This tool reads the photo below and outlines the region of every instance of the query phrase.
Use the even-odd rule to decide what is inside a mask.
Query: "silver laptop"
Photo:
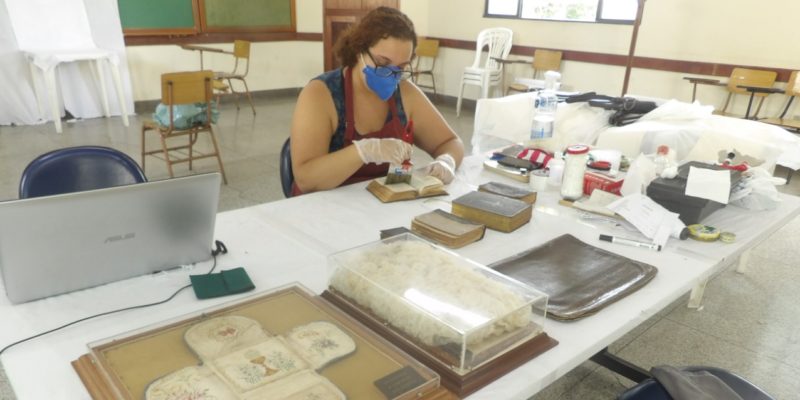
[[[68,194],[0,202],[0,270],[7,294],[12,303],[19,303],[73,291],[209,259],[211,255],[214,227],[220,188],[220,174],[213,173]]]

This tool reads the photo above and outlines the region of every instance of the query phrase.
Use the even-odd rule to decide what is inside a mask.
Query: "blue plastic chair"
[[[742,398],[749,400],[774,400],[774,398],[753,384],[741,377],[729,371],[720,368],[699,366],[693,366],[684,368],[682,370],[695,372],[704,371],[714,375],[722,381]],[[660,383],[654,379],[650,378],[627,390],[618,397],[618,400],[674,400]]]
[[[80,146],[55,150],[39,156],[29,163],[22,174],[19,190],[19,198],[26,198],[36,197],[89,190],[146,182],[147,180],[139,165],[129,156],[112,148],[96,146]]]
[[[288,137],[281,149],[280,158],[280,176],[283,193],[286,198],[292,197],[292,187],[294,182],[290,148],[290,140]]]

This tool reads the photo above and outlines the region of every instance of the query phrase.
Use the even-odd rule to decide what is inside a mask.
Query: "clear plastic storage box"
[[[433,359],[459,374],[464,375],[516,348],[543,333],[547,295],[529,286],[410,234],[404,234],[330,255],[331,276],[329,292],[363,313],[362,317],[373,320],[367,326],[385,326],[403,341],[407,341],[424,354],[423,358]]]

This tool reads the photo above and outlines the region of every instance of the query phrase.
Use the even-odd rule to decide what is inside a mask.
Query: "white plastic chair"
[[[481,87],[480,99],[488,97],[489,89],[493,87],[500,87],[502,91],[503,79],[502,71],[503,65],[493,58],[498,58],[505,59],[510,52],[512,45],[512,38],[513,32],[507,28],[498,27],[482,30],[478,35],[475,58],[472,65],[465,68],[462,77],[460,89],[457,102],[457,115],[459,115],[461,109],[464,87],[466,85],[473,85]],[[482,67],[480,66],[482,57],[483,48],[488,46],[488,54]]]

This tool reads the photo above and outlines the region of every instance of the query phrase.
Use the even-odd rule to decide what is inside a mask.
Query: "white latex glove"
[[[445,184],[449,184],[454,179],[456,164],[454,158],[448,154],[443,154],[438,157],[426,167],[425,172],[428,175],[434,176],[440,180]]]
[[[388,163],[401,164],[402,162],[411,158],[412,146],[409,144],[399,139],[390,138],[386,139],[370,138],[357,140],[352,142],[356,148],[360,157],[364,163],[377,163],[375,164]]]

